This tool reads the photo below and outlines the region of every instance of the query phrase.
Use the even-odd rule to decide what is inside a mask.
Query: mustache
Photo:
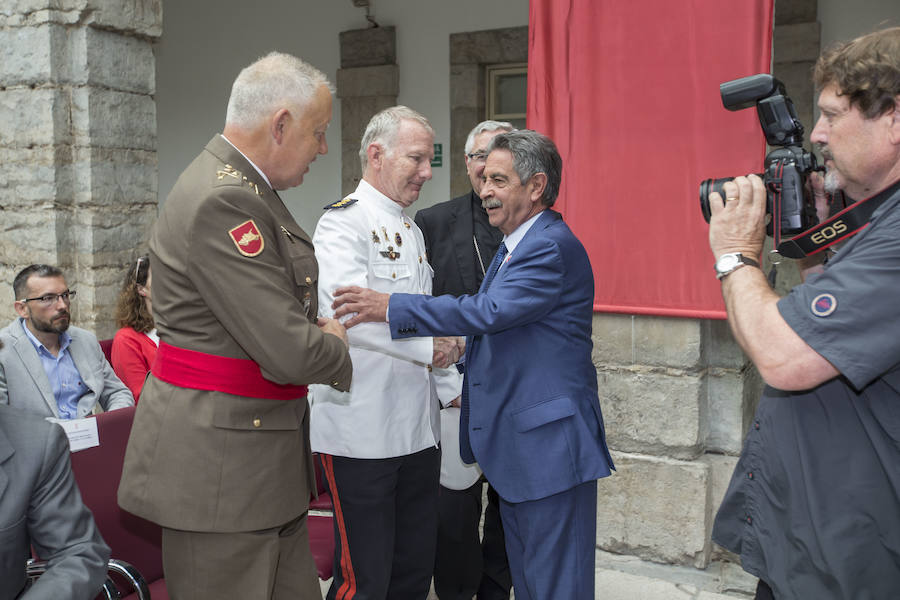
[[[821,144],[815,144],[816,148],[822,156],[823,160],[832,160],[833,157],[827,145]]]
[[[485,210],[493,208],[498,208],[502,206],[502,202],[494,197],[489,199],[482,199],[482,206]]]

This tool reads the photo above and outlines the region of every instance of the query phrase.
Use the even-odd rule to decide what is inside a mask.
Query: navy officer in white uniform
[[[313,451],[320,453],[335,507],[336,547],[334,577],[327,598],[351,596],[360,600],[420,600],[427,596],[433,571],[437,532],[440,455],[439,401],[432,366],[445,366],[458,357],[456,341],[426,337],[393,341],[385,323],[372,323],[354,328],[349,338],[354,380],[348,393],[322,386],[312,386],[311,439]],[[363,177],[353,194],[329,206],[317,225],[313,240],[319,265],[319,316],[330,315],[334,289],[343,285],[360,285],[386,292],[431,294],[433,272],[426,259],[423,235],[405,210],[416,201],[423,184],[431,178],[434,132],[426,118],[405,106],[393,106],[373,116],[365,130],[360,149]]]

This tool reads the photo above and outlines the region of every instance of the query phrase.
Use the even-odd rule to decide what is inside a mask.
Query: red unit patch
[[[264,248],[264,240],[254,221],[250,219],[229,230],[229,234],[234,243],[241,254],[248,257],[254,257],[260,254]]]

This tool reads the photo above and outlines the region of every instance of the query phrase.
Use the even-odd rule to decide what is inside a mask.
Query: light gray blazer
[[[0,350],[0,402],[48,417],[59,417],[58,406],[49,380],[34,346],[24,330],[19,318],[0,331],[0,340],[4,346]],[[68,349],[88,392],[79,400],[76,416],[83,417],[90,415],[98,402],[104,410],[113,410],[134,405],[134,400],[130,391],[115,374],[105,357],[95,336],[87,331],[74,326],[67,329],[73,340]]]
[[[21,600],[92,600],[97,594],[106,577],[106,564],[111,552],[100,536],[90,512],[84,505],[70,467],[68,443],[62,428],[34,414],[0,405],[0,598],[16,598],[26,582],[25,566],[32,544],[40,558],[49,562],[48,569]]]

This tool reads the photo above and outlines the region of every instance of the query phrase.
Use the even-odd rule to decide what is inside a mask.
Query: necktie
[[[483,292],[487,290],[500,267],[504,258],[507,254],[507,249],[504,242],[501,242],[493,259],[489,267],[486,275],[479,291]]]
[[[466,374],[461,394],[460,437],[460,451],[464,459],[473,458],[468,431],[470,411],[468,388],[469,383],[468,374]],[[502,240],[489,266],[479,291],[481,293],[487,290],[498,271],[507,253],[507,247]],[[469,361],[476,343],[480,340],[481,335],[467,337],[466,362]]]

